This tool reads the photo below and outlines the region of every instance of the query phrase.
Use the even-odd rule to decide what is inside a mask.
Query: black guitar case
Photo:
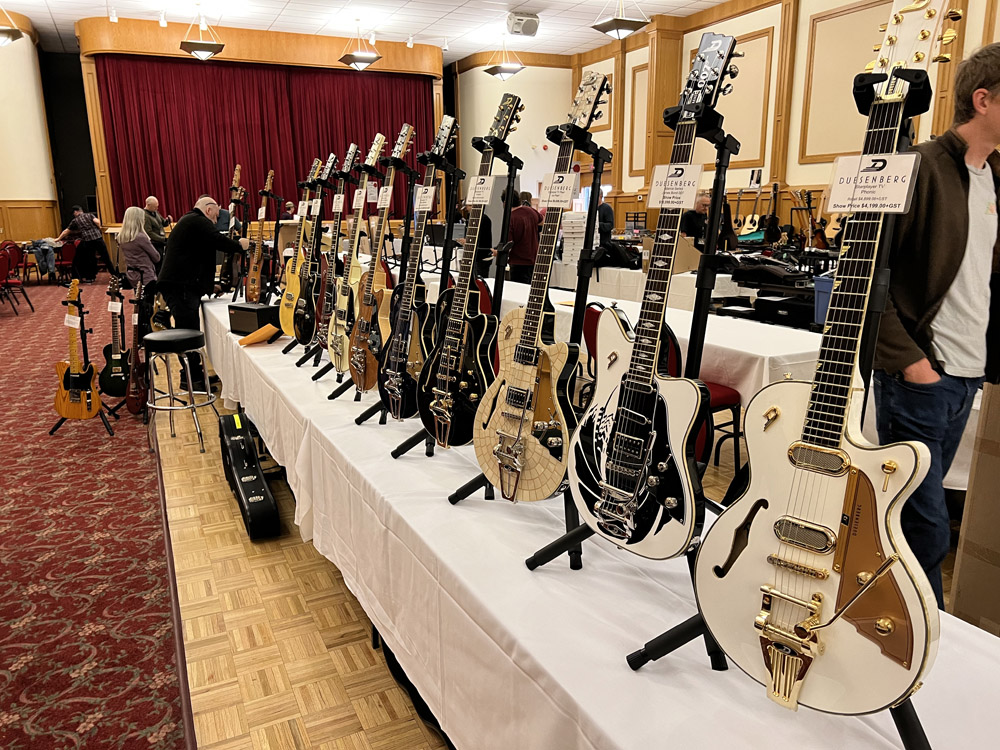
[[[280,535],[280,524],[278,508],[262,472],[252,432],[252,425],[245,414],[223,415],[219,421],[219,427],[222,457],[226,476],[240,509],[249,538],[253,540],[272,538]]]

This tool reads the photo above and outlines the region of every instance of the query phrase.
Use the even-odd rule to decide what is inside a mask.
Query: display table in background
[[[586,542],[582,571],[570,571],[564,559],[531,573],[523,559],[563,531],[560,500],[517,504],[483,500],[481,492],[453,507],[446,495],[478,472],[470,447],[447,450],[427,459],[419,448],[394,462],[388,452],[418,427],[418,422],[354,425],[353,418],[377,398],[373,392],[356,404],[349,394],[334,402],[326,400],[335,378],[311,381],[312,368],[295,368],[295,356],[280,354],[286,340],[242,349],[228,331],[226,302],[216,300],[203,306],[210,358],[223,381],[223,397],[242,403],[278,462],[284,465],[297,502],[296,519],[319,551],[338,566],[350,588],[456,746],[462,750],[647,750],[665,747],[720,748],[806,747],[817,748],[901,748],[890,716],[834,717],[807,710],[791,713],[767,701],[763,689],[734,667],[724,673],[711,672],[700,639],[634,674],[624,657],[650,637],[696,612],[684,561],[646,561],[601,542]],[[1000,668],[1000,639],[944,614],[938,663],[914,702],[934,748],[993,746],[996,729],[989,710]]]
[[[590,292],[593,296],[632,301],[641,301],[646,276],[642,271],[616,267],[595,268],[590,284]],[[550,287],[572,291],[576,289],[578,276],[578,264],[554,261],[550,278]]]

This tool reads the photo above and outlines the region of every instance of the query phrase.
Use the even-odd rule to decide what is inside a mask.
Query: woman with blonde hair
[[[127,264],[127,277],[133,289],[140,280],[140,268],[142,282],[148,289],[157,276],[155,264],[160,261],[160,254],[153,246],[145,230],[145,213],[142,208],[133,206],[126,209],[118,236],[119,250],[124,253]]]

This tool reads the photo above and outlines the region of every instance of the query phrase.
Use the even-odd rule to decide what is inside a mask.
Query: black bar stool
[[[175,437],[174,412],[178,410],[189,410],[193,418],[199,442],[201,454],[205,452],[203,437],[196,409],[210,405],[218,418],[218,413],[214,405],[216,397],[210,390],[204,334],[200,331],[192,329],[172,329],[153,332],[143,337],[147,363],[147,376],[149,385],[147,405],[150,415],[147,427],[147,440],[152,453],[152,435],[156,411],[168,411],[171,432],[171,437]],[[176,355],[179,359],[186,384],[180,383],[182,394],[185,389],[189,400],[180,399],[174,388],[169,359],[170,355]],[[199,354],[201,362],[200,373],[205,390],[195,390],[188,354]],[[167,391],[157,391],[154,382],[155,363],[158,359],[163,362],[167,381]],[[197,402],[195,396],[206,396],[205,400]],[[166,405],[157,404],[162,400],[168,400]]]

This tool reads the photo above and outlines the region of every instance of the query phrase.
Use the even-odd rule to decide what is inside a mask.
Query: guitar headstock
[[[889,20],[880,26],[880,31],[884,32],[882,43],[873,47],[878,57],[866,66],[866,71],[887,74],[899,68],[926,70],[931,62],[949,62],[952,55],[944,53],[933,54],[935,46],[941,47],[954,43],[958,33],[952,28],[938,34],[941,25],[946,21],[960,21],[964,13],[961,9],[945,10],[948,0],[894,0]],[[883,98],[902,97],[904,84],[893,76],[887,81],[880,85],[879,95]]]
[[[601,96],[611,92],[611,86],[606,75],[589,70],[583,77],[577,91],[571,111],[568,116],[568,122],[583,129],[588,129],[594,121],[601,118],[604,114],[600,107],[608,101]]]
[[[721,85],[726,76],[734,77],[739,73],[737,68],[729,64],[733,56],[736,43],[734,37],[706,32],[702,37],[690,72],[680,96],[681,119],[693,119],[699,117],[705,109],[715,107],[719,96],[729,93],[732,89],[731,84]]]
[[[365,160],[365,165],[373,167],[377,164],[385,145],[385,136],[380,133],[376,133],[369,152]]]
[[[321,170],[318,179],[324,182],[328,181],[336,166],[337,158],[334,153],[330,153],[328,159]]]
[[[133,293],[135,302],[141,300],[143,295],[143,284],[141,280],[140,280],[135,283]],[[138,325],[138,323],[135,324]]]
[[[413,126],[404,123],[398,135],[392,151],[392,157],[402,159],[409,149],[411,141],[415,133]]]
[[[268,171],[268,173],[265,181],[264,192],[271,192],[272,190],[274,174],[274,170],[272,169]]]
[[[488,134],[504,141],[509,133],[516,131],[516,124],[522,119],[520,114],[524,109],[520,97],[508,93],[504,93]]]
[[[76,302],[79,298],[80,291],[79,290],[79,280],[74,278],[71,281],[67,296],[67,300],[71,302]],[[75,315],[77,311],[75,307],[71,305],[69,313]]]
[[[307,178],[305,182],[310,183],[316,179],[323,164],[321,160],[317,156],[313,161],[309,170]]]
[[[358,154],[358,147],[355,143],[351,143],[348,148],[347,152],[341,165],[341,172],[347,173],[354,169]]]
[[[235,168],[233,177],[231,185],[231,190],[234,190],[239,187],[240,183],[241,175],[241,165],[237,164]]]
[[[121,279],[116,275],[112,275],[108,286],[107,295],[113,299],[120,296],[121,286]]]
[[[454,143],[459,127],[456,120],[453,116],[443,115],[440,125],[431,149],[432,154],[443,156],[454,146]]]

